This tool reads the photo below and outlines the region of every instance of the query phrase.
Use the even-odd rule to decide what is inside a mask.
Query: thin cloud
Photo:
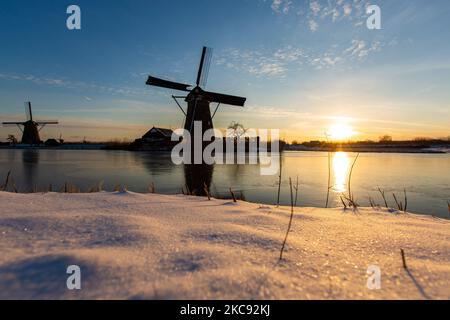
[[[308,29],[312,32],[316,32],[320,26],[320,21],[328,19],[332,22],[338,22],[346,20],[351,21],[358,21],[354,24],[361,25],[361,21],[367,17],[366,8],[370,3],[369,0],[311,0],[307,1],[301,0],[271,0],[270,5],[271,9],[278,14],[282,13],[286,15],[294,12],[298,15],[306,17],[306,22]]]
[[[273,0],[271,4],[271,9],[277,13],[279,13],[288,14],[290,10],[292,5],[292,1],[288,0]]]
[[[264,52],[260,50],[254,50],[228,49],[218,53],[216,64],[240,72],[245,72],[256,76],[279,77],[285,77],[290,71],[294,72],[309,67],[318,70],[333,68],[340,65],[345,66],[345,62],[353,64],[366,59],[371,55],[378,52],[388,44],[375,40],[371,42],[367,42],[363,40],[354,39],[345,46],[332,45],[324,51],[290,46]]]
[[[380,51],[383,45],[380,41],[373,41],[369,46],[364,40],[360,40],[354,39],[352,42],[351,46],[344,50],[344,54],[347,54],[351,56],[356,57],[359,59],[361,59],[367,56],[372,52],[376,52]]]
[[[92,90],[97,93],[100,92],[114,95],[131,96],[147,96],[151,94],[150,91],[143,88],[138,88],[126,86],[106,86],[93,83],[89,83],[81,81],[76,81],[60,78],[55,78],[39,76],[27,74],[0,73],[0,79],[10,81],[24,81],[33,83],[37,85],[42,85],[60,88],[73,89]],[[83,97],[90,102],[89,97]]]
[[[316,16],[320,13],[321,9],[321,6],[319,2],[317,1],[311,1],[309,6],[311,11],[314,16]]]
[[[308,25],[309,25],[309,29],[313,32],[316,32],[318,30],[319,26],[317,22],[313,20],[309,20]]]

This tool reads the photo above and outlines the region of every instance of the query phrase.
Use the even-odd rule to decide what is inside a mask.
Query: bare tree
[[[238,139],[245,135],[248,130],[248,129],[238,122],[233,121],[228,127],[228,128],[230,131],[231,137]]]
[[[379,142],[392,142],[393,140],[392,136],[388,135],[384,135],[379,138]]]
[[[10,134],[9,136],[8,134],[7,142],[8,140],[10,144],[14,146],[14,145],[18,144],[18,141],[16,137],[15,136]]]

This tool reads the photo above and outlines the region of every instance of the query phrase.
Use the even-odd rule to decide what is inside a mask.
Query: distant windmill
[[[220,105],[221,104],[225,104],[243,107],[246,101],[246,98],[235,96],[211,92],[203,90],[206,84],[208,76],[209,68],[211,62],[212,52],[212,48],[203,47],[199,68],[197,76],[196,86],[173,82],[149,76],[149,77],[146,83],[148,85],[172,89],[180,91],[190,92],[186,97],[178,96],[172,96],[186,117],[184,128],[193,135],[194,121],[201,121],[203,134],[207,130],[213,128],[213,119]],[[187,112],[185,112],[178,102],[178,98],[184,98],[187,103],[188,103]],[[217,103],[217,105],[213,115],[211,117],[210,103]]]
[[[38,145],[42,143],[39,133],[46,125],[58,124],[58,121],[34,121],[31,106],[31,102],[25,102],[25,111],[27,119],[25,122],[3,122],[3,126],[18,126],[20,130],[21,130],[23,134],[21,143],[23,144]]]

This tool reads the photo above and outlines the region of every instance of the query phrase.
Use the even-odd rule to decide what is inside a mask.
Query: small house
[[[170,151],[177,142],[171,140],[173,132],[174,131],[170,129],[153,127],[147,132],[141,138],[136,140],[131,146],[132,149],[142,150],[146,150],[163,151],[168,150]]]
[[[173,130],[169,129],[153,127],[148,132],[143,135],[142,140],[145,143],[170,142],[171,141],[172,133],[173,135]]]

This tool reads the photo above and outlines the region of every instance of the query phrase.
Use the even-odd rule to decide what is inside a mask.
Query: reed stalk
[[[354,160],[349,173],[348,184],[348,190],[349,198],[353,199],[353,195],[351,191],[351,180],[354,167],[360,155],[360,153],[359,152]]]
[[[207,186],[205,182],[204,183],[204,191],[207,196],[208,200],[210,201],[211,199],[209,191]]]
[[[297,205],[298,197],[299,181],[298,176],[297,174],[296,184],[294,188],[295,190],[295,199],[294,204],[295,208]]]
[[[331,186],[331,152],[328,152],[328,176],[327,189],[326,204],[325,208],[328,208],[329,202],[329,198]]]
[[[8,186],[11,173],[11,171],[8,171],[5,181],[5,183],[0,187],[0,191],[6,191],[7,187]]]
[[[293,219],[294,211],[293,189],[292,183],[292,180],[290,177],[289,181],[290,187],[291,205],[291,213],[289,222],[286,234],[283,242],[282,247],[280,251],[280,255],[279,260],[280,262],[283,258],[283,254],[288,237],[289,233],[291,229]]]
[[[234,203],[238,202],[237,201],[234,193],[231,188],[230,186],[229,190],[232,197]]]
[[[387,208],[389,208],[385,195],[385,191],[379,188],[378,189],[378,190],[382,197],[384,201],[386,209]]]
[[[282,175],[282,162],[281,151],[279,154],[279,169],[280,167],[279,174],[278,188],[277,201],[277,208],[280,204],[280,195],[281,191]]]

